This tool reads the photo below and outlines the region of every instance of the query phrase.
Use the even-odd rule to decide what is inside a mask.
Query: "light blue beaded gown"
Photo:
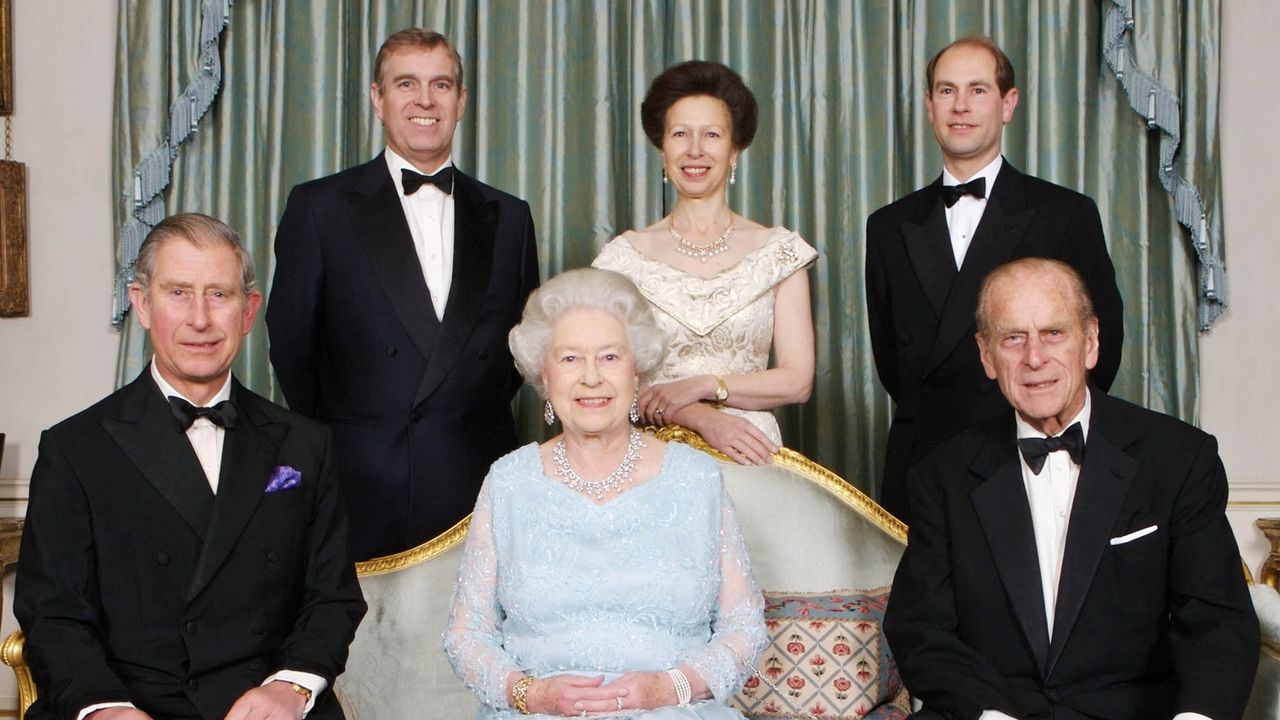
[[[660,474],[601,505],[545,475],[537,445],[526,445],[495,462],[479,493],[454,594],[451,621],[445,633],[445,648],[454,670],[478,696],[482,704],[478,719],[550,718],[523,715],[509,706],[505,681],[513,669],[538,677],[567,673],[606,676],[606,682],[627,671],[658,671],[688,663],[711,688],[714,699],[648,711],[625,710],[615,716],[637,720],[734,720],[743,716],[724,704],[748,676],[766,642],[762,597],[751,576],[748,556],[734,509],[723,489],[716,461],[682,444],[667,444]]]

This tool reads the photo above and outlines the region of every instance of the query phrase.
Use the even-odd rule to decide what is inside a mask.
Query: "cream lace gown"
[[[755,372],[768,369],[774,322],[774,288],[792,274],[813,264],[818,252],[794,232],[780,226],[773,228],[767,241],[735,264],[706,279],[652,259],[638,251],[622,235],[610,241],[592,263],[594,267],[616,271],[631,279],[656,310],[657,320],[668,336],[670,351],[654,382],[668,382],[702,374],[723,375]],[[782,444],[778,423],[770,411],[751,411],[728,407],[723,410],[744,417],[758,427],[775,443]]]
[[[746,547],[734,509],[723,489],[717,461],[684,445],[667,444],[659,475],[600,505],[544,474],[537,445],[529,444],[496,461],[483,484],[470,525],[444,644],[454,671],[479,695],[481,720],[524,720],[509,704],[506,689],[507,675],[516,668],[537,678],[556,674],[605,675],[607,681],[626,671],[659,671],[686,663],[697,670],[710,688],[715,698],[684,706],[615,713],[616,717],[637,720],[740,720],[742,715],[724,704],[747,678],[767,640],[763,614],[763,598],[752,579]]]

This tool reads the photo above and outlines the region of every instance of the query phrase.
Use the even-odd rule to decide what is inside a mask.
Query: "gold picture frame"
[[[0,116],[10,116],[13,111],[13,66],[11,14],[11,0],[0,0]]]
[[[3,159],[0,163],[0,317],[26,317],[29,313],[29,283],[27,239],[25,164]]]

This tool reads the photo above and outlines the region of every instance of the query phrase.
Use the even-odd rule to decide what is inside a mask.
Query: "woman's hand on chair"
[[[737,463],[745,465],[762,465],[769,464],[777,447],[761,430],[748,420],[708,406],[699,406],[687,410],[679,422],[699,433],[705,441]]]

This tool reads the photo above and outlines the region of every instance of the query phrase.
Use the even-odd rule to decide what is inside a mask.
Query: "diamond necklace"
[[[676,244],[675,248],[677,252],[686,256],[697,259],[705,263],[708,259],[719,255],[729,249],[728,242],[734,231],[734,227],[731,214],[728,226],[718,239],[704,245],[700,245],[690,241],[674,229],[674,217],[669,222],[669,232]]]
[[[556,474],[566,486],[575,491],[600,501],[606,494],[619,490],[632,481],[636,463],[639,458],[639,449],[646,447],[638,430],[631,428],[627,449],[619,466],[605,478],[599,481],[589,481],[582,478],[574,471],[567,457],[565,441],[562,437],[553,447],[552,458],[557,469]]]

